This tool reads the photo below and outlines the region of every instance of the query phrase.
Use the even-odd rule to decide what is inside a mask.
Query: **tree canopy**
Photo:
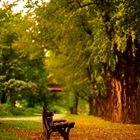
[[[37,12],[41,11],[40,16],[40,20],[44,22],[43,27],[44,31],[47,31],[44,37],[49,43],[48,49],[52,50],[55,46],[56,59],[60,59],[61,61],[60,65],[65,69],[66,68],[65,72],[67,73],[70,80],[73,81],[72,87],[78,87],[79,84],[78,92],[80,90],[81,86],[80,83],[83,82],[85,86],[86,84],[91,85],[92,92],[92,96],[96,96],[96,102],[104,102],[107,104],[100,108],[101,113],[106,119],[110,119],[114,121],[118,121],[131,122],[135,121],[137,114],[137,104],[138,102],[137,97],[138,93],[135,91],[138,87],[138,63],[138,59],[136,55],[139,47],[138,43],[139,37],[139,1],[126,1],[120,0],[110,1],[106,0],[104,1],[100,0],[96,1],[82,0],[72,0],[66,1],[52,0],[51,2],[38,8]],[[102,79],[101,85],[105,85],[105,88],[103,88],[106,94],[103,94],[102,86],[98,86],[98,79]],[[105,113],[105,110],[108,110],[108,113]],[[128,114],[133,114],[133,117],[132,117]],[[69,71],[71,71],[71,75],[69,75]],[[132,71],[136,71],[135,75]],[[104,101],[104,97],[107,99]],[[87,90],[88,94],[90,92]],[[68,78],[66,81],[68,82]],[[77,82],[79,83],[77,86]],[[97,89],[97,93],[95,92]],[[83,86],[82,87],[85,90]]]
[[[57,94],[50,94],[47,90],[47,82],[52,80],[56,84],[60,84],[66,93],[73,93],[74,100],[72,102],[76,110],[79,98],[85,100],[89,105],[89,114],[100,116],[105,119],[117,122],[136,122],[138,119],[139,79],[140,41],[140,26],[140,2],[133,0],[116,0],[112,1],[108,0],[51,0],[50,2],[38,1],[33,2],[29,0],[24,7],[28,8],[28,12],[23,16],[21,12],[13,14],[11,7],[15,4],[5,4],[0,10],[0,26],[1,30],[0,37],[0,50],[1,68],[0,77],[1,95],[0,93],[1,102],[5,102],[7,97],[5,90],[10,87],[9,92],[13,85],[28,87],[29,96],[26,96],[30,106],[32,106],[36,102],[43,102],[48,103],[51,98],[55,100],[58,98]],[[34,94],[29,90],[31,85],[34,90]],[[4,86],[12,81],[12,85],[6,87]]]

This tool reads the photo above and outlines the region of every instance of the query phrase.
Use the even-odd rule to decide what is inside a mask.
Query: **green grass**
[[[24,139],[24,140],[33,137],[31,136],[35,134],[34,133],[42,131],[42,125],[41,120],[35,121],[23,121],[19,120],[21,121],[11,120],[13,121],[1,121],[0,126],[0,138],[5,138],[7,140],[12,139],[17,140],[22,139],[20,140]]]
[[[24,129],[29,130],[37,130],[41,129],[41,126],[42,122],[40,120],[36,121],[27,121],[19,120],[15,121],[17,120],[13,120],[11,121],[2,121],[2,126],[0,123],[0,129],[6,128],[10,127],[8,128],[15,129],[19,129],[26,130]]]
[[[85,126],[89,127],[88,126],[95,128],[99,128],[110,129],[125,130],[140,130],[140,125],[138,124],[127,124],[117,123],[113,123],[109,121],[106,121],[98,117],[91,116],[85,115],[70,115],[66,117],[67,119],[77,122],[78,126],[79,125],[87,127]]]
[[[15,134],[3,132],[0,132],[0,138],[10,139],[14,139],[12,140],[18,139],[17,135]]]

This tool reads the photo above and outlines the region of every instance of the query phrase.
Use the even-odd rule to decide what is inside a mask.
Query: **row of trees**
[[[37,19],[42,21],[38,23],[41,24],[43,29],[42,33],[46,42],[46,47],[50,48],[54,53],[55,56],[51,59],[58,64],[55,73],[59,80],[60,78],[60,72],[62,79],[60,80],[63,86],[64,85],[66,90],[73,91],[75,94],[75,101],[80,97],[88,101],[90,108],[90,114],[99,115],[108,120],[120,122],[136,122],[138,118],[138,99],[139,94],[138,90],[139,84],[139,57],[140,53],[139,28],[140,17],[139,19],[140,9],[139,11],[140,2],[131,0],[130,1],[118,0],[113,1],[107,0],[63,0],[51,0],[51,2],[36,9]],[[75,108],[78,103],[75,102]],[[53,49],[55,46],[55,52]]]
[[[46,81],[46,71],[43,66],[47,65],[47,70],[50,70],[49,79],[55,78],[63,87],[66,94],[70,93],[74,93],[74,113],[77,113],[78,98],[81,98],[89,103],[89,114],[101,116],[106,119],[117,122],[136,122],[138,119],[139,81],[139,67],[140,43],[139,39],[140,5],[140,1],[130,0],[116,0],[112,1],[108,0],[52,0],[48,3],[42,1],[42,4],[38,1],[33,2],[29,0],[28,1],[25,7],[29,10],[23,17],[20,13],[14,15],[11,9],[13,5],[7,4],[0,10],[1,30],[0,36],[1,56],[1,72],[0,85],[2,88],[0,96],[1,102],[5,102],[8,97],[15,101],[13,97],[13,93],[20,91],[19,97],[23,98],[28,97],[28,101],[32,104],[37,101],[46,101],[46,98],[50,99],[49,94],[44,94],[47,92]],[[50,57],[46,59],[46,50],[50,55]]]

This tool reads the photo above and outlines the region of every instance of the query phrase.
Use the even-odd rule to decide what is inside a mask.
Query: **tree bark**
[[[126,71],[125,79],[123,87],[122,96],[121,94],[122,100],[122,109],[123,113],[122,118],[123,122],[133,123],[137,122],[138,108],[138,95],[137,91],[138,87],[138,77],[136,73],[134,72],[136,69],[135,67],[131,66],[131,68],[129,67]]]
[[[73,107],[70,108],[71,115],[72,114],[78,114],[78,104],[79,100],[78,93],[75,93],[74,99],[74,103]]]
[[[108,113],[109,114],[104,117],[114,122],[133,123],[137,122],[138,108],[138,95],[137,91],[138,87],[138,77],[137,68],[135,62],[135,58],[133,55],[132,45],[133,45],[131,36],[129,37],[127,41],[127,46],[125,51],[123,54],[119,54],[118,57],[118,64],[117,62],[115,71],[110,71],[108,67],[107,69],[108,66],[105,67],[105,73],[108,73],[108,80],[106,77],[106,81],[105,83],[107,88],[109,86],[107,93],[109,96],[109,107],[110,108],[106,107]],[[110,115],[111,113],[111,117]]]
[[[121,86],[121,82],[117,80],[112,78],[112,84],[111,82],[112,89],[110,99],[111,114],[111,120],[114,122],[121,122],[122,118],[122,108],[121,93],[122,89]]]
[[[109,94],[108,99],[104,100],[103,99],[103,98],[98,99],[99,105],[100,105],[101,113],[102,117],[107,120],[110,120],[114,122],[132,123],[133,123],[137,122],[138,108],[138,100],[137,89],[138,85],[137,81],[137,77],[133,76],[135,75],[131,76],[129,75],[126,79],[120,80],[117,79],[112,77],[111,79],[110,88],[109,87],[110,91],[108,94]]]
[[[3,90],[2,92],[1,95],[2,93],[1,98],[1,102],[2,104],[6,103],[7,99],[6,94]]]
[[[89,115],[95,115],[95,109],[94,102],[94,98],[91,96],[89,96],[89,101],[88,99],[89,103]]]

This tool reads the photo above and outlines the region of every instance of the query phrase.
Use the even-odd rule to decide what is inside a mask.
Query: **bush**
[[[64,114],[66,111],[67,110],[63,107],[55,105],[50,105],[52,106],[48,106],[49,110],[53,111],[55,113],[59,113]]]
[[[14,107],[7,104],[0,104],[0,116],[11,116],[18,115],[27,116],[40,115],[42,112],[42,107],[36,106],[38,107],[32,108],[18,107]]]
[[[10,110],[11,114],[16,115],[24,115],[24,113],[25,109],[17,107],[11,107]]]
[[[10,111],[10,105],[6,104],[0,104],[0,116],[11,116],[12,114]]]
[[[26,108],[24,112],[25,117],[26,116],[33,115],[38,115],[42,114],[42,107],[36,106],[38,107],[30,108]]]
[[[0,113],[1,111],[0,116],[7,116],[20,115],[24,115],[24,109],[22,108],[16,107],[12,107],[8,104],[0,104]]]

